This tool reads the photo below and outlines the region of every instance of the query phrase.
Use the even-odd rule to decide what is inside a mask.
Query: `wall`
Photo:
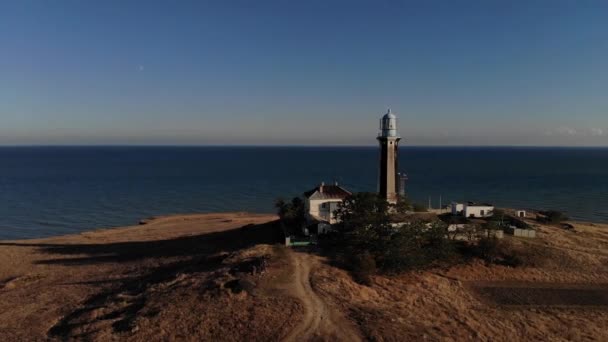
[[[507,233],[517,237],[534,238],[536,237],[536,231],[532,229],[522,229],[514,227],[510,227],[506,229]]]
[[[333,213],[330,212],[330,207],[329,202],[337,203],[341,203],[343,201],[340,199],[319,199],[317,200],[306,200],[307,204],[306,206],[308,209],[308,213],[312,215],[317,216],[329,221],[331,224],[335,223],[335,217],[333,217]],[[322,204],[326,203],[326,208],[322,208]]]
[[[463,211],[464,207],[464,205],[460,203],[452,203],[451,206],[452,215],[458,215],[459,213],[459,212]]]
[[[465,206],[464,209],[464,216],[467,217],[471,217],[472,214],[475,217],[488,217],[492,216],[492,211],[493,213],[494,207],[492,206]],[[481,215],[481,211],[485,211],[483,215]]]

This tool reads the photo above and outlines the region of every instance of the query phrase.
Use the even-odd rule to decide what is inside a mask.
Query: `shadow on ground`
[[[261,244],[273,244],[281,242],[283,238],[282,231],[277,221],[261,224],[249,225],[236,229],[199,235],[163,240],[139,242],[124,242],[101,244],[50,244],[0,243],[0,246],[21,246],[34,247],[52,257],[38,262],[39,264],[73,266],[99,265],[108,263],[141,267],[130,276],[116,279],[83,282],[77,283],[99,287],[99,293],[88,298],[82,303],[80,308],[69,313],[50,329],[48,333],[50,338],[87,338],[92,331],[87,328],[92,323],[107,320],[111,321],[113,332],[133,331],[135,318],[142,314],[156,314],[141,312],[148,298],[147,294],[150,289],[161,284],[169,284],[176,279],[193,273],[208,272],[226,264],[222,263],[229,253]],[[237,269],[243,265],[233,265]]]
[[[149,258],[189,257],[205,255],[220,251],[232,251],[247,248],[258,244],[282,242],[282,232],[277,221],[254,225],[252,224],[236,229],[193,236],[182,237],[165,240],[124,242],[101,244],[39,244],[17,243],[0,243],[0,246],[15,246],[38,247],[42,252],[52,255],[61,255],[61,258],[44,260],[37,263],[44,264],[50,264],[71,265],[136,261]],[[65,258],[70,255],[86,255],[82,257]]]

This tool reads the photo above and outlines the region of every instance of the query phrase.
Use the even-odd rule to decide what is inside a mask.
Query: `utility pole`
[[[439,198],[439,207],[440,211],[441,211],[443,207],[442,206],[442,195],[440,195]]]
[[[431,210],[432,208],[431,196],[429,196],[428,209]]]

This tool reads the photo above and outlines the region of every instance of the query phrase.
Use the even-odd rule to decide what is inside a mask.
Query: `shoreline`
[[[79,236],[85,236],[100,232],[122,230],[133,229],[139,227],[177,221],[184,221],[202,219],[219,215],[232,215],[236,217],[249,216],[247,217],[264,216],[276,216],[276,213],[262,213],[243,211],[219,211],[217,212],[191,213],[182,213],[150,216],[137,220],[137,223],[129,225],[121,225],[88,229],[73,233],[42,237],[38,237],[15,239],[0,239],[0,243],[11,242],[23,242],[49,240]],[[608,222],[603,222],[584,220],[570,219],[563,222],[575,225],[583,226],[600,227],[604,226],[608,229]],[[431,211],[418,213],[419,214],[431,214],[436,215],[440,213],[450,213],[449,208],[442,211],[438,209],[432,209]],[[530,217],[525,219],[532,224],[543,225]],[[537,209],[529,208],[525,210],[530,214],[539,212]],[[514,211],[516,209],[508,208],[498,208],[510,211]]]
[[[128,225],[120,225],[87,229],[77,232],[72,233],[40,237],[9,239],[0,239],[0,243],[11,242],[21,242],[49,240],[60,238],[65,238],[85,235],[100,232],[122,230],[132,229],[134,228],[158,224],[163,222],[184,221],[199,219],[211,216],[224,215],[234,215],[235,217],[246,216],[250,217],[261,216],[277,216],[273,213],[258,213],[243,211],[222,211],[218,212],[198,213],[183,213],[152,216],[140,219],[136,223]]]

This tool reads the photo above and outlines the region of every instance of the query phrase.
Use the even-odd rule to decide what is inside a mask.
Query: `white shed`
[[[463,212],[464,216],[468,218],[482,218],[489,217],[493,216],[494,206],[490,204],[484,203],[478,203],[468,202],[464,207]]]

